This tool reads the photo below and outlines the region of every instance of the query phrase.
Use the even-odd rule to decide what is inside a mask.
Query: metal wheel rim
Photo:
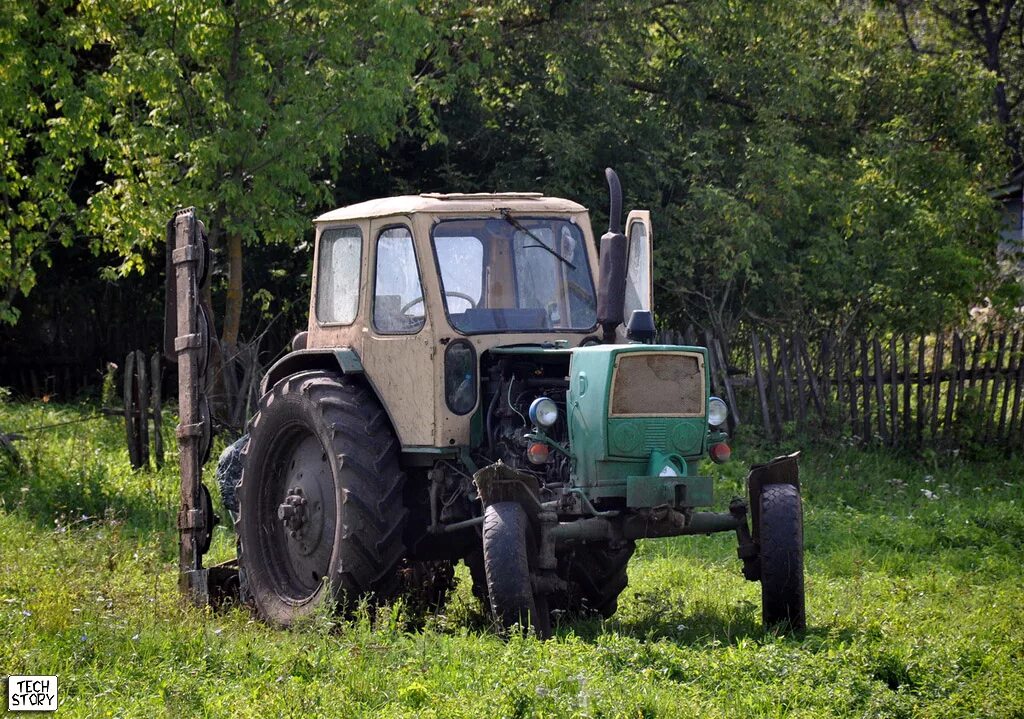
[[[302,426],[294,426],[280,434],[271,451],[267,465],[267,480],[263,485],[257,510],[260,520],[260,545],[275,591],[283,601],[294,604],[304,603],[321,590],[324,578],[329,575],[334,549],[337,524],[336,486],[329,457],[318,437]],[[307,512],[301,526],[294,532],[278,515],[278,508],[295,489],[300,490],[306,501]]]

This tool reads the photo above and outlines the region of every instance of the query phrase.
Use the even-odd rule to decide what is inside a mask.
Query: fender
[[[283,378],[296,373],[309,370],[320,369],[333,371],[338,370],[343,374],[364,374],[364,368],[358,355],[353,349],[343,347],[335,349],[303,349],[289,353],[273,364],[263,377],[260,387],[260,394],[264,394]]]

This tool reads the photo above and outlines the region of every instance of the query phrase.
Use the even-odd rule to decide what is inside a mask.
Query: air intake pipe
[[[601,237],[600,252],[598,299],[598,321],[602,329],[602,342],[607,343],[615,343],[615,330],[624,320],[624,307],[628,250],[627,239],[622,232],[622,193],[619,179],[613,168],[606,168],[605,172],[609,190],[610,202],[608,231]]]

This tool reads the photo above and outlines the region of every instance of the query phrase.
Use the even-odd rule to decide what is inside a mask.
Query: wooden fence
[[[780,336],[754,332],[730,345],[721,338],[691,330],[662,333],[663,342],[708,346],[713,391],[730,403],[730,430],[743,423],[759,424],[767,436],[777,440],[793,429],[854,436],[859,442],[918,448],[927,447],[953,449],[968,446],[998,446],[1012,450],[1024,450],[1024,337],[1021,332],[984,334],[940,333],[919,336],[822,338],[810,342],[799,334]]]

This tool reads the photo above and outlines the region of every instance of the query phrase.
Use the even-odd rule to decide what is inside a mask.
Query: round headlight
[[[725,423],[728,416],[728,409],[726,403],[721,399],[717,397],[711,397],[708,402],[708,424],[713,427],[717,427]]]
[[[551,399],[547,397],[539,397],[532,402],[529,409],[529,415],[530,419],[535,425],[546,428],[550,427],[555,424],[558,418],[558,409],[556,403]]]

